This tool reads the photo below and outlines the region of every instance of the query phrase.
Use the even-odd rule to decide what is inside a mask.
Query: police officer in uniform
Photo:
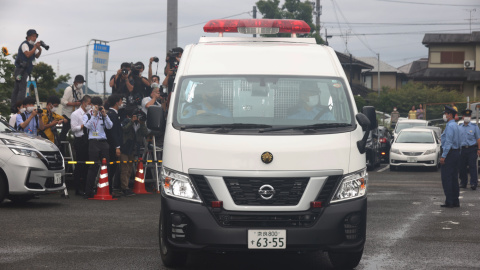
[[[470,186],[472,190],[476,190],[478,182],[477,169],[477,159],[479,154],[480,154],[478,146],[480,143],[480,130],[476,124],[471,122],[472,110],[467,109],[462,112],[464,124],[459,127],[461,143],[461,153],[459,165],[459,169],[460,187],[465,189],[468,181],[468,171],[470,175]],[[467,166],[469,167],[467,172]]]
[[[451,208],[460,206],[459,199],[458,167],[458,163],[460,156],[460,133],[459,128],[455,121],[455,117],[458,112],[451,107],[445,106],[444,116],[443,117],[445,121],[447,121],[446,127],[441,136],[442,148],[443,152],[440,160],[441,168],[441,176],[442,184],[446,198],[445,203],[441,207]]]

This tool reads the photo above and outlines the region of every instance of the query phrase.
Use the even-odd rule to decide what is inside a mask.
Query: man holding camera
[[[43,132],[44,126],[42,121],[39,121],[39,117],[42,117],[42,110],[35,109],[35,99],[32,97],[28,97],[24,99],[23,104],[24,108],[26,108],[25,112],[18,115],[16,121],[17,129],[31,135],[36,136],[41,132]]]
[[[147,92],[147,86],[149,90],[150,85],[150,81],[146,78],[141,76],[144,70],[144,65],[142,62],[138,62],[133,64],[131,70],[129,78],[131,78],[134,82],[133,86],[133,90],[128,93],[127,98],[127,107],[139,107],[144,96],[151,94]]]
[[[15,60],[15,64],[14,77],[15,77],[14,88],[11,98],[11,109],[12,113],[16,113],[15,105],[17,100],[21,100],[25,98],[27,85],[27,78],[31,73],[33,69],[33,63],[35,59],[40,57],[42,50],[39,46],[42,46],[42,42],[36,42],[38,35],[34,29],[27,30],[26,40],[22,42],[19,47],[17,56]]]
[[[117,71],[117,74],[113,75],[110,80],[110,86],[112,89],[112,94],[119,94],[126,95],[133,90],[133,86],[134,82],[131,80],[129,80],[129,75],[131,68],[131,64],[125,62],[121,64],[121,68]]]
[[[67,121],[63,123],[62,129],[59,137],[60,141],[66,141],[66,136],[71,127],[70,122],[71,115],[74,111],[80,107],[82,98],[83,98],[83,93],[82,88],[85,81],[84,77],[81,75],[76,75],[73,84],[65,89],[64,94],[61,100],[63,116]]]
[[[91,112],[84,115],[83,120],[84,127],[88,128],[89,155],[89,159],[92,161],[100,162],[105,158],[109,162],[109,146],[106,135],[106,129],[112,129],[113,124],[106,113],[106,111],[102,106],[102,99],[99,97],[93,97],[91,101],[93,108]],[[90,165],[88,172],[84,198],[92,198],[94,195],[95,181],[99,166],[98,163],[94,165]]]
[[[168,88],[168,92],[167,90],[168,95],[167,100],[167,109],[170,101],[170,97],[173,90],[173,84],[175,80],[176,75],[179,63],[183,53],[183,49],[181,47],[177,47],[172,49],[167,53],[166,63],[167,63],[164,70],[164,73],[166,77],[162,85],[166,85]]]
[[[50,96],[47,100],[47,106],[42,117],[42,121],[44,125],[44,132],[46,136],[51,142],[55,144],[60,148],[60,141],[57,129],[56,128],[57,124],[63,124],[64,125],[69,122],[62,116],[56,113],[60,103],[60,99],[56,96]]]

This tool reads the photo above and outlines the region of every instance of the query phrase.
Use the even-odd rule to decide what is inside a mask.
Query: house
[[[351,55],[347,55],[336,51],[337,56],[340,62],[349,81],[350,87],[354,95],[359,95],[365,98],[372,91],[364,86],[362,75],[362,70],[367,69],[371,69],[374,67],[356,58]]]
[[[380,71],[380,91],[382,87],[388,87],[392,89],[396,89],[400,88],[403,84],[407,82],[406,76],[402,73],[396,68],[383,61],[379,62],[377,57],[359,57],[358,59],[374,67],[370,69],[363,69],[362,74],[363,80],[365,87],[369,88],[375,91],[379,91],[378,82],[378,71]]]
[[[471,96],[475,101],[480,94],[480,69],[478,65],[480,62],[480,32],[474,32],[463,34],[425,34],[424,38],[422,42],[429,50],[427,59],[420,59],[399,69],[406,71],[409,78],[416,81],[431,85],[439,85],[449,90],[456,90],[461,92],[466,96]]]

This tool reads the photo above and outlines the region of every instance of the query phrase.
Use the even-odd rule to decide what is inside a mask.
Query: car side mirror
[[[165,120],[163,108],[160,106],[153,105],[148,107],[147,116],[147,128],[153,131],[159,132],[163,132],[165,128],[166,122]]]

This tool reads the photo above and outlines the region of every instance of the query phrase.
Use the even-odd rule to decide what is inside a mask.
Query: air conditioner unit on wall
[[[473,60],[464,60],[464,68],[467,69],[471,68],[472,70],[475,66],[475,61]]]

